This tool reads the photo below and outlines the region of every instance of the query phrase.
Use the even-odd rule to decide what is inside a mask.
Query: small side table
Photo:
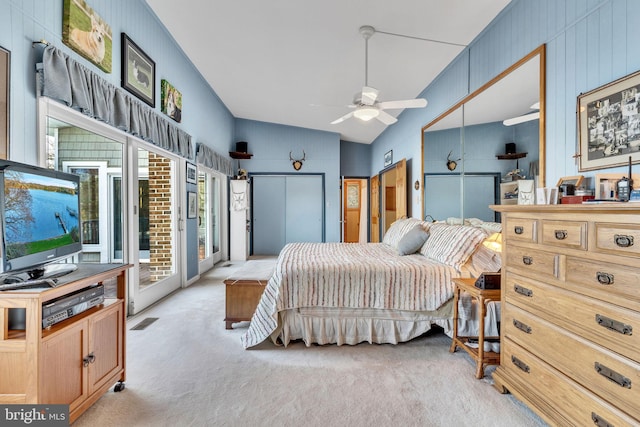
[[[454,295],[454,309],[453,322],[454,326],[453,335],[453,339],[449,352],[454,353],[457,347],[464,349],[475,360],[477,365],[476,372],[476,378],[480,379],[484,377],[484,369],[485,365],[500,365],[500,353],[490,352],[484,352],[484,329],[486,310],[486,303],[490,301],[499,301],[501,297],[501,289],[482,289],[475,287],[475,278],[455,278],[453,281],[455,286]],[[462,291],[469,293],[471,297],[477,300],[479,312],[479,328],[477,337],[458,337],[458,302]],[[472,338],[477,338],[478,342],[478,348],[471,347],[465,344]],[[491,338],[500,338],[498,337],[488,337]]]

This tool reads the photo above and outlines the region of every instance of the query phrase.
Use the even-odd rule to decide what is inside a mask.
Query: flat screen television
[[[27,279],[54,277],[73,271],[77,267],[73,264],[59,264],[60,261],[82,251],[79,186],[80,180],[78,175],[61,172],[0,159],[0,199],[1,231],[0,283],[11,283]]]

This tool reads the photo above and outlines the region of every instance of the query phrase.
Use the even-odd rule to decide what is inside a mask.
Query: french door
[[[185,176],[184,171],[181,175],[179,167],[185,167],[182,160],[150,145],[137,141],[131,144],[131,164],[138,166],[132,168],[132,187],[130,193],[131,197],[133,238],[129,240],[131,252],[138,255],[133,257],[134,265],[130,272],[132,280],[129,280],[129,314],[135,314],[179,288],[181,283],[180,269],[182,256],[181,233],[184,223],[184,219],[179,208],[181,201],[178,197],[184,192],[178,181],[177,176]]]
[[[216,263],[224,259],[226,245],[224,241],[227,220],[225,212],[222,208],[224,199],[226,201],[226,176],[217,172],[207,169],[199,165],[198,170],[198,249],[199,271],[202,272],[208,270]]]

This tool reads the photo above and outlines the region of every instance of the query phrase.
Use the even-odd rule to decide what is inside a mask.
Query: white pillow
[[[478,246],[487,236],[486,232],[479,228],[461,225],[451,225],[440,223],[436,223],[431,226],[429,230],[429,237],[420,250],[421,254],[427,257],[451,266],[459,270],[461,266],[465,263]]]
[[[414,218],[401,218],[392,223],[387,231],[383,237],[382,243],[384,243],[396,248],[399,242],[406,233],[407,233],[414,227],[422,222],[418,219]]]

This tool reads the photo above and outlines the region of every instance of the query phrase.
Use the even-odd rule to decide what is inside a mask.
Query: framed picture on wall
[[[578,112],[580,151],[579,171],[584,171],[628,165],[630,157],[633,164],[640,162],[640,72],[637,72],[578,96]]]
[[[384,158],[384,167],[390,166],[393,162],[393,150],[389,150],[389,151],[385,153]]]
[[[193,164],[187,161],[186,166],[186,182],[189,183],[196,184],[197,182],[197,170],[196,165]]]
[[[97,13],[82,0],[64,0],[63,9],[63,18],[62,39],[63,43],[107,73],[111,73],[112,69],[112,47],[113,43],[111,26],[107,25]]]
[[[187,195],[188,195],[187,202],[187,218],[191,219],[192,218],[196,218],[197,214],[197,193],[193,192],[188,192]]]
[[[139,98],[152,107],[155,107],[155,62],[124,33],[121,34],[122,44],[122,58],[121,63],[122,79],[121,83],[122,87]]]
[[[167,80],[163,79],[161,81],[161,111],[177,122],[181,123],[182,101],[182,94],[172,85]]]

